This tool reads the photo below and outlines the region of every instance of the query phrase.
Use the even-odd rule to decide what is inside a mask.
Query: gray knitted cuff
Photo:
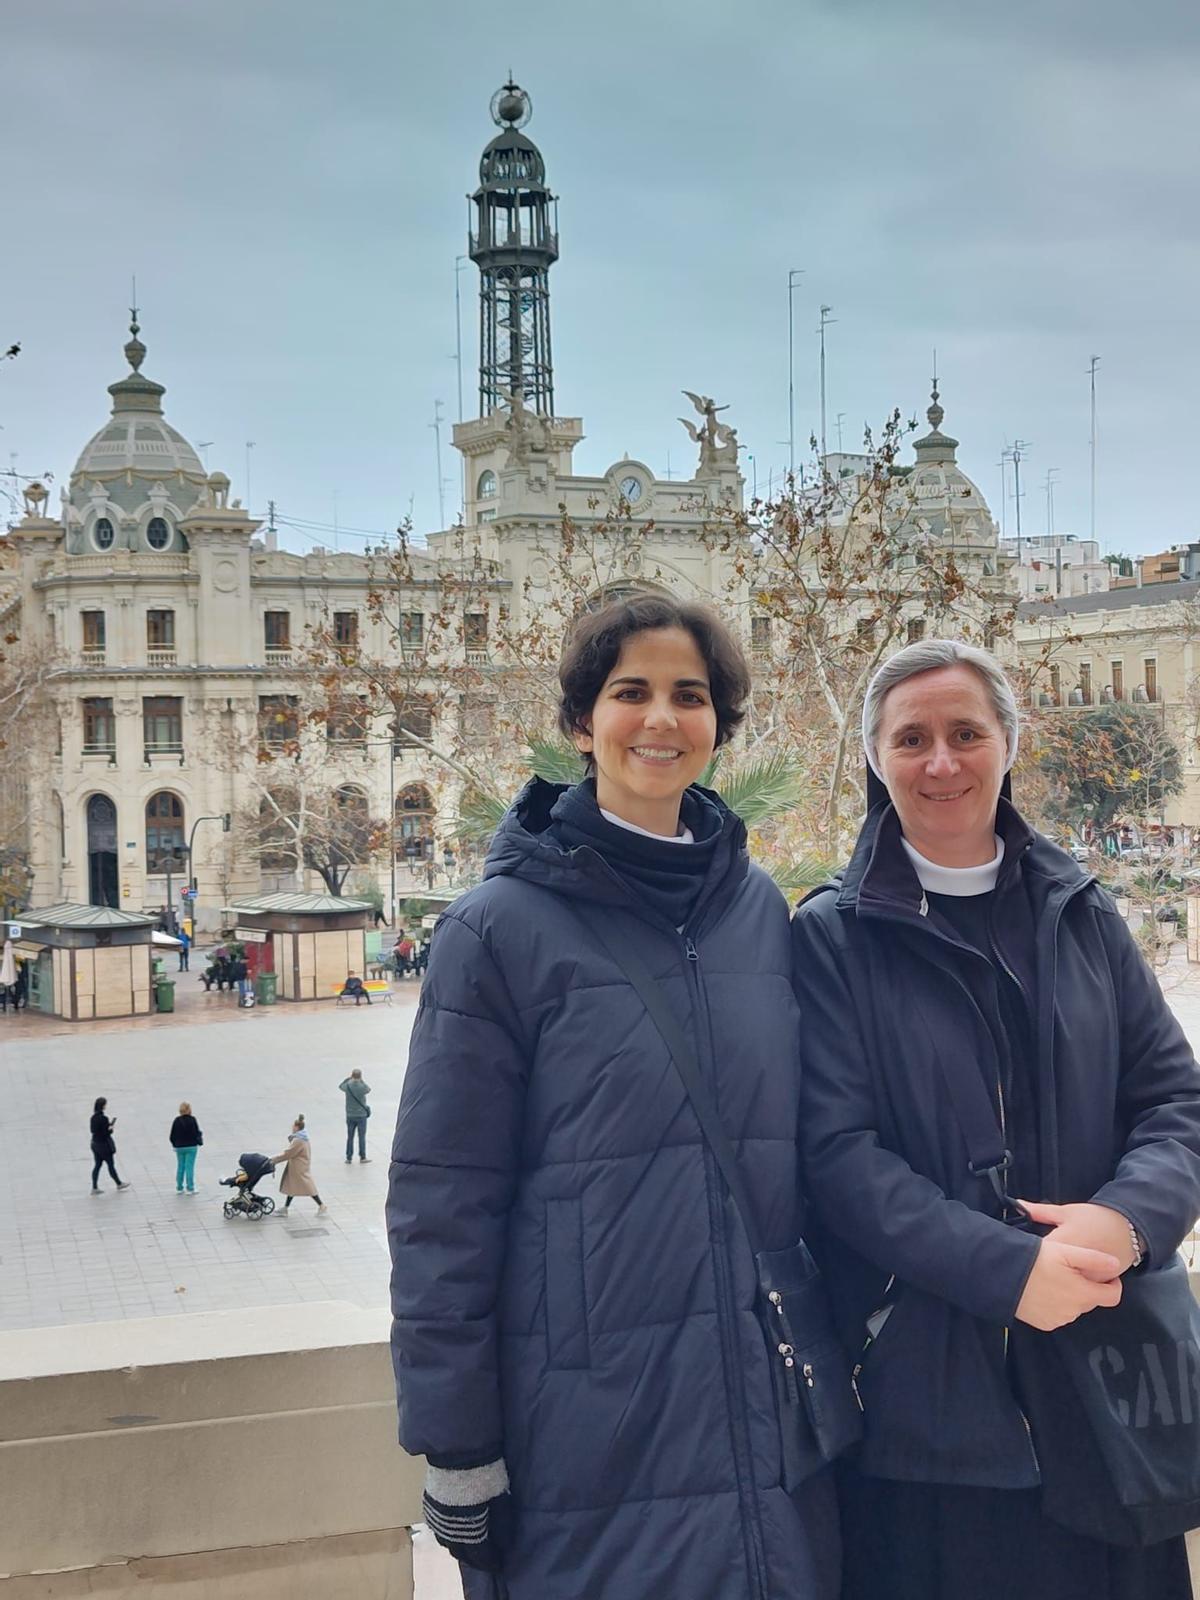
[[[509,1482],[505,1461],[501,1458],[493,1462],[479,1467],[464,1469],[439,1468],[427,1465],[425,1492],[431,1499],[446,1507],[472,1507],[481,1505],[508,1491]]]

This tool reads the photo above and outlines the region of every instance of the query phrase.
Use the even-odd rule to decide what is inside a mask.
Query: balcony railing
[[[281,646],[266,646],[265,651],[265,660],[267,665],[289,665],[292,658],[292,651],[290,645]]]
[[[177,665],[177,653],[174,646],[168,647],[147,647],[147,665],[151,668],[160,668],[173,667]]]
[[[115,741],[94,740],[84,742],[81,753],[85,756],[100,756],[115,757],[116,749]]]
[[[81,652],[81,664],[86,667],[104,666],[106,659],[106,649],[104,645],[84,647]]]
[[[465,653],[467,665],[486,665],[490,659],[490,654],[487,647],[472,647],[468,646]]]
[[[153,757],[159,755],[171,755],[180,757],[182,763],[183,749],[182,739],[176,740],[167,740],[147,741],[144,745],[144,759],[148,764]]]

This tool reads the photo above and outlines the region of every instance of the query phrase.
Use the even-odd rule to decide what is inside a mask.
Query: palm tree
[[[702,787],[717,789],[725,803],[751,829],[763,826],[798,808],[803,800],[803,782],[799,767],[782,754],[738,760],[718,751],[698,780]],[[578,751],[559,740],[531,741],[523,765],[529,773],[552,783],[577,783],[582,775]],[[477,791],[466,794],[460,808],[457,836],[464,844],[484,850],[508,809],[496,798]],[[761,863],[788,898],[826,882],[830,874],[830,864],[811,852],[791,860]]]

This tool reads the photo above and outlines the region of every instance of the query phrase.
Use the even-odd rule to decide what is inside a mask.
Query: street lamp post
[[[790,269],[788,275],[788,329],[789,371],[789,476],[794,478],[795,470],[794,383],[794,330],[793,297],[796,280],[804,275],[804,269]]]

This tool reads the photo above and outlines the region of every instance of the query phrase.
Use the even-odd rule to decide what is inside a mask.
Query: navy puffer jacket
[[[750,1249],[666,1048],[632,988],[587,924],[600,914],[640,951],[691,1037],[739,1154],[766,1248],[789,1247],[801,1234],[797,1146],[799,1016],[791,987],[787,909],[777,890],[747,859],[743,824],[723,807],[719,860],[683,933],[638,904],[595,849],[563,850],[545,831],[559,788],[535,780],[510,811],[490,852],[484,884],[458,900],[439,922],[416,1022],[392,1155],[388,1217],[392,1254],[393,1352],[403,1447],[466,1463],[503,1453],[511,1480],[518,1537],[503,1574],[512,1600],[832,1600],[838,1589],[838,1542],[830,1485],[822,1474],[791,1494],[782,1489],[778,1428]],[[484,1574],[465,1573],[470,1597],[502,1593]]]

